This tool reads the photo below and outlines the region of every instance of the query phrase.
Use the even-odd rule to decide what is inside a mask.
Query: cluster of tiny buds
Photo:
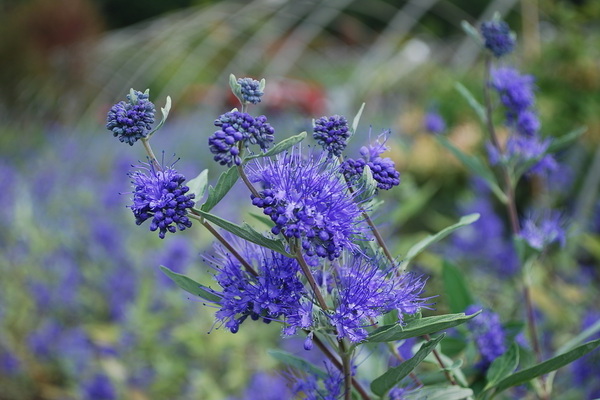
[[[328,117],[324,116],[316,120],[314,124],[314,129],[313,136],[317,143],[322,146],[325,151],[334,156],[339,157],[347,145],[347,141],[351,134],[346,118],[338,115]]]
[[[258,81],[251,78],[245,77],[247,78],[240,78],[236,81],[239,84],[243,102],[248,103],[256,104],[260,102],[262,97],[264,93],[261,89],[261,83]]]

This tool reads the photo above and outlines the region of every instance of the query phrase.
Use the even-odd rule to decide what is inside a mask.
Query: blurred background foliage
[[[211,237],[200,228],[160,241],[144,228],[136,227],[128,209],[128,169],[144,156],[141,149],[121,145],[103,128],[108,107],[124,98],[130,87],[151,90],[151,99],[161,107],[169,94],[175,102],[169,122],[153,139],[155,150],[165,150],[165,158],[182,157],[177,166],[188,178],[209,167],[213,181],[221,170],[211,163],[206,144],[215,117],[236,105],[227,90],[228,74],[267,79],[266,96],[257,111],[268,116],[280,138],[310,129],[311,119],[332,113],[352,117],[363,101],[367,103],[353,151],[366,142],[369,124],[374,134],[391,127],[391,154],[403,176],[401,187],[385,196],[385,205],[377,216],[397,255],[403,252],[418,238],[450,223],[472,203],[473,191],[464,169],[423,131],[423,114],[433,107],[447,119],[450,139],[464,150],[479,151],[483,136],[474,115],[453,87],[456,80],[479,94],[482,78],[479,49],[460,29],[462,19],[476,24],[500,11],[519,37],[518,53],[509,60],[536,77],[538,106],[546,136],[560,136],[582,125],[588,129],[579,142],[559,155],[573,180],[549,194],[539,190],[535,180],[528,180],[518,189],[523,209],[537,202],[552,202],[569,210],[577,240],[564,252],[548,257],[543,274],[534,278],[534,295],[547,331],[556,335],[546,338],[548,352],[577,332],[586,310],[599,302],[600,226],[597,197],[600,175],[600,22],[600,2],[589,0],[488,0],[337,0],[284,1],[136,0],[3,0],[0,9],[0,224],[0,374],[1,399],[131,398],[136,399],[221,399],[239,391],[254,372],[277,365],[263,350],[277,345],[278,329],[257,323],[244,326],[236,337],[213,327],[213,310],[189,299],[159,274],[159,262],[208,284],[211,271],[199,254],[210,250]],[[518,318],[517,311],[503,306],[515,283],[509,279],[499,283],[496,274],[466,260],[463,266],[476,277],[472,290],[507,319]],[[431,276],[428,294],[442,293],[441,256],[450,250],[440,248],[419,258],[421,270]],[[239,205],[228,202],[220,206],[221,215],[239,219]],[[565,383],[561,398],[579,398],[577,388]],[[440,295],[438,311],[448,311],[448,301]],[[241,187],[231,195],[230,199],[247,196]],[[502,215],[501,207],[493,202],[491,208]]]

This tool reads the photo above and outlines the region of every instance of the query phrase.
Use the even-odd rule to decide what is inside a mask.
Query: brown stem
[[[203,218],[192,211],[188,216],[199,221],[221,244],[229,250],[234,257],[239,260],[242,265],[246,270],[248,272],[257,278],[258,274],[254,269],[236,250],[228,241]]]
[[[260,198],[261,196],[254,186],[252,184],[245,173],[242,166],[238,164],[237,169],[239,174],[243,181],[250,191],[255,197]]]
[[[347,353],[346,346],[343,339],[339,339],[338,342],[340,355],[341,355],[343,367],[344,391],[344,400],[351,400],[351,384],[352,380],[351,363],[351,355]]]
[[[405,360],[399,353],[397,349],[394,345],[393,343],[388,342],[386,343],[390,351],[397,360],[401,363],[405,362]],[[410,378],[412,379],[413,383],[419,387],[423,386],[423,384],[417,376],[412,370],[409,374]]]
[[[435,348],[434,348],[432,352],[438,363],[442,369],[445,375],[447,380],[453,385],[457,385],[457,384],[454,378],[446,368],[441,357]],[[431,339],[429,335],[424,335],[423,337],[428,341],[432,340]]]
[[[162,171],[162,168],[157,159],[151,147],[149,142],[149,138],[142,138],[141,141],[147,154],[150,159],[150,162],[160,171]]]
[[[300,265],[301,269],[305,276],[314,293],[318,303],[323,310],[328,310],[328,307],[316,282],[312,273],[304,258],[300,249],[292,245],[292,253],[295,254],[296,259]]]

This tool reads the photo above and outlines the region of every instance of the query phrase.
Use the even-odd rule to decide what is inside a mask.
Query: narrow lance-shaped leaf
[[[487,122],[487,118],[485,110],[483,106],[475,98],[472,94],[465,86],[458,82],[456,82],[455,85],[456,90],[463,96],[470,106],[475,112],[482,123],[484,124]]]
[[[425,386],[413,392],[409,392],[404,395],[403,399],[408,400],[464,400],[474,395],[472,389],[455,386]]]
[[[411,372],[417,365],[421,363],[430,352],[434,350],[438,343],[442,340],[446,333],[444,333],[432,340],[423,344],[414,356],[401,364],[397,367],[391,368],[386,372],[371,382],[371,389],[377,396],[382,396],[386,393]]]
[[[366,103],[362,103],[362,104],[359,110],[353,119],[353,121],[351,127],[351,131],[352,135],[355,133],[359,123],[361,117],[364,110],[365,106]]]
[[[186,276],[175,272],[164,266],[160,266],[162,272],[166,274],[169,278],[181,288],[188,292],[192,294],[200,297],[206,300],[214,303],[218,303],[221,301],[221,297],[211,291],[206,287]]]
[[[267,157],[275,155],[287,150],[298,143],[305,139],[307,135],[306,130],[297,135],[288,138],[280,142],[275,145],[265,153],[254,154],[246,157],[243,162],[262,157]]]
[[[567,365],[585,355],[600,346],[600,338],[586,343],[575,348],[570,351],[528,368],[517,372],[500,381],[494,386],[496,389],[495,395],[496,394],[508,388],[523,384],[533,379],[541,376]]]
[[[486,374],[487,382],[485,389],[492,387],[497,383],[514,372],[518,366],[519,362],[519,349],[517,343],[513,342],[510,348],[503,354],[492,362]]]
[[[493,172],[482,160],[475,156],[467,154],[456,147],[445,137],[440,135],[436,135],[435,138],[439,143],[445,147],[473,174],[481,177],[500,201],[506,204],[508,200],[506,196],[498,184],[496,177]]]
[[[197,176],[193,179],[187,182],[186,184],[189,188],[191,193],[195,195],[196,202],[198,201],[203,197],[208,185],[208,169],[205,169]]]
[[[209,213],[196,209],[195,211],[207,220],[215,224],[241,238],[278,252],[288,257],[293,258],[291,254],[286,251],[283,241],[269,238],[258,232],[250,226],[246,224],[241,226]]]
[[[426,248],[432,244],[441,240],[456,230],[464,226],[471,224],[479,219],[480,214],[474,213],[462,217],[457,223],[447,227],[435,234],[427,237],[417,243],[410,248],[400,265],[400,270],[405,270],[409,263],[420,253]]]
[[[464,311],[468,306],[474,303],[471,295],[468,289],[466,282],[462,273],[457,267],[448,261],[444,261],[443,265],[442,274],[445,292],[449,294],[447,297],[451,312],[458,313]]]
[[[327,373],[319,368],[313,364],[302,358],[296,356],[287,352],[280,350],[272,349],[268,350],[268,354],[274,358],[278,361],[284,364],[292,367],[304,372],[308,372],[318,377],[324,379],[328,377]]]
[[[202,211],[208,212],[221,201],[224,196],[226,195],[236,182],[239,177],[239,174],[236,166],[232,166],[226,171],[221,174],[219,178],[215,187],[209,186],[208,192],[208,197],[205,203],[201,207]]]
[[[401,340],[434,333],[457,326],[466,322],[478,315],[481,311],[470,315],[462,313],[428,317],[417,319],[409,322],[404,325],[397,324],[380,327],[372,332],[367,339],[368,342],[387,342]]]

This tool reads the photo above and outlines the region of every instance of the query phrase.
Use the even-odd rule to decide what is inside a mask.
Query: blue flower
[[[550,210],[536,213],[524,221],[521,235],[531,247],[541,251],[552,243],[558,243],[563,247],[566,243],[566,233],[563,226],[564,222],[560,213]]]
[[[324,150],[334,156],[340,156],[347,145],[347,141],[351,134],[346,118],[338,115],[328,117],[324,116],[315,121],[313,136],[317,143],[322,146]]]
[[[177,172],[172,166],[158,167],[151,163],[144,163],[139,170],[129,174],[132,179],[132,183],[134,187],[133,196],[133,204],[129,206],[132,210],[136,219],[136,224],[139,225],[151,218],[150,231],[158,230],[160,239],[164,239],[166,232],[176,233],[177,228],[181,231],[191,227],[192,223],[187,216],[187,209],[194,206],[194,194],[186,194],[190,189],[183,184],[185,177]]]
[[[492,362],[506,351],[506,347],[505,343],[506,337],[504,330],[501,325],[499,315],[489,310],[485,310],[467,323],[471,334],[474,338],[477,347],[482,357],[478,365],[479,369],[486,370]],[[465,310],[465,314],[470,315],[480,310],[481,306],[472,305]]]
[[[83,398],[87,400],[117,400],[117,394],[116,390],[111,381],[109,377],[102,373],[97,373],[87,381],[83,383]]]
[[[325,361],[326,377],[322,378],[314,373],[308,372],[304,377],[293,377],[295,382],[292,389],[295,395],[303,397],[297,397],[306,400],[336,400],[340,399],[344,391],[344,379],[343,374],[328,361]],[[355,366],[352,364],[352,376],[355,372]]]
[[[371,170],[374,180],[377,181],[377,189],[388,190],[395,186],[399,185],[400,181],[400,174],[395,168],[395,163],[389,158],[383,158],[379,156],[390,148],[385,145],[387,138],[382,142],[377,141],[367,147],[363,146],[360,150],[362,158],[356,159],[347,158],[341,165],[341,169],[348,182],[354,183],[363,173],[365,166],[369,166]],[[389,130],[381,135],[389,136]]]
[[[154,122],[155,107],[153,103],[148,100],[149,96],[147,91],[144,93],[132,90],[132,94],[127,95],[128,102],[122,101],[114,105],[108,113],[106,127],[113,132],[114,137],[119,137],[119,141],[132,145],[138,140],[147,137]]]
[[[214,125],[221,128],[209,137],[209,150],[215,155],[214,159],[218,164],[232,166],[235,162],[236,166],[241,164],[241,160],[240,156],[241,146],[247,147],[251,144],[257,144],[264,152],[274,140],[274,130],[268,122],[265,116],[254,117],[246,113],[239,112],[235,110],[224,114],[214,121]]]
[[[443,133],[446,129],[446,124],[443,118],[440,114],[436,112],[431,111],[426,114],[424,120],[424,127],[426,131],[435,134]]]
[[[265,323],[282,318],[289,326],[284,328],[284,333],[291,334],[299,327],[303,328],[310,327],[312,319],[309,315],[307,319],[296,318],[302,311],[303,303],[307,302],[305,289],[298,276],[299,267],[296,260],[247,242],[240,244],[238,239],[230,238],[229,240],[235,245],[243,258],[253,265],[259,276],[256,276],[244,269],[239,260],[219,245],[216,256],[206,259],[213,263],[217,272],[214,277],[223,290],[217,294],[223,299],[219,302],[220,308],[215,315],[233,334],[238,331],[241,324],[249,317],[255,320],[262,318]],[[294,327],[289,330],[290,325]]]
[[[346,263],[342,263],[336,271],[335,276],[335,309],[328,316],[332,325],[337,332],[338,338],[347,338],[353,342],[359,342],[365,339],[368,333],[364,328],[371,325],[373,320],[392,310],[398,310],[398,322],[401,323],[405,314],[414,314],[427,305],[428,298],[421,297],[426,281],[413,273],[397,274],[397,264],[381,270],[379,264],[384,264],[388,261],[380,258],[370,259],[363,256],[356,256]]]
[[[355,237],[359,232],[357,225],[361,212],[340,173],[337,164],[322,154],[318,157],[311,153],[305,160],[297,150],[292,152],[278,155],[275,161],[270,159],[255,162],[249,169],[249,177],[254,182],[260,183],[263,188],[259,197],[252,196],[253,204],[263,209],[275,224],[271,231],[276,235],[280,233],[289,238],[297,239],[308,256],[316,256],[332,260],[340,256],[343,249],[356,250]]]
[[[491,80],[490,85],[499,93],[502,104],[506,107],[507,119],[509,122],[513,122],[521,112],[525,111],[533,107],[535,101],[534,88],[534,78],[530,75],[522,75],[517,69],[510,67],[501,67],[491,71]]]
[[[515,44],[515,40],[514,35],[511,34],[509,26],[505,21],[493,20],[482,23],[481,28],[481,32],[484,39],[484,46],[488,49],[498,58],[513,51]]]
[[[249,103],[256,104],[261,102],[261,98],[264,93],[260,89],[260,82],[251,78],[245,77],[247,78],[239,78],[237,82],[241,87],[241,94],[244,102]]]

